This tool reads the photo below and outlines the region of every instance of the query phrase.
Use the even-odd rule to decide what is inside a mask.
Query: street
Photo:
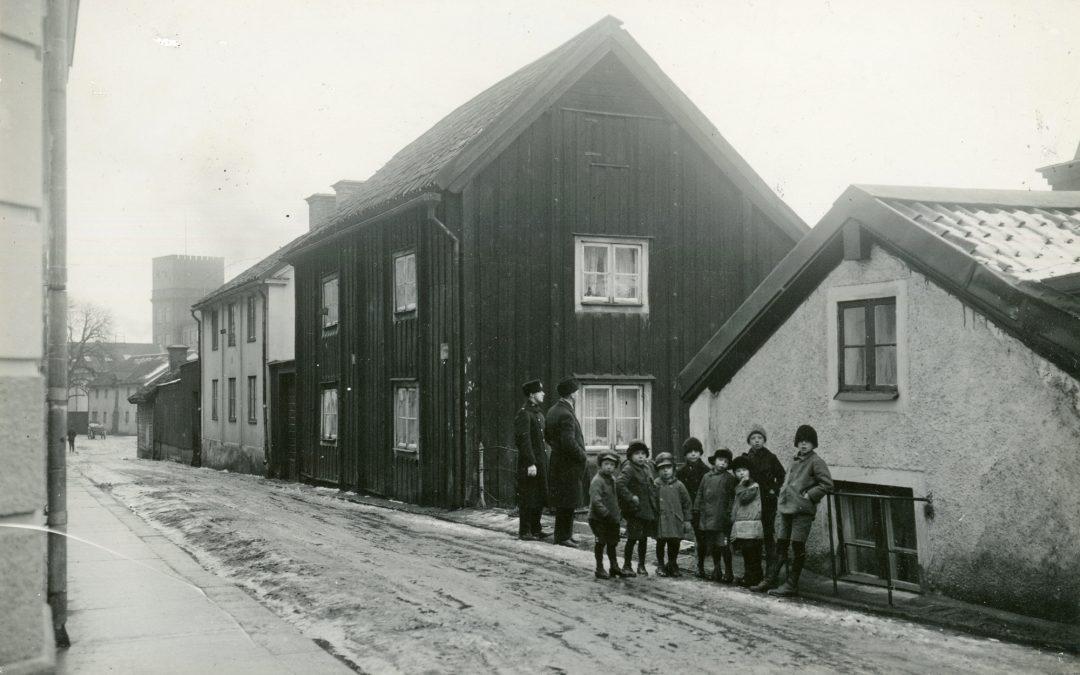
[[[335,497],[335,490],[135,458],[134,436],[91,441],[80,437],[68,468],[87,477],[195,557],[204,568],[236,583],[309,637],[324,642],[361,672],[634,672],[657,673],[715,671],[733,666],[752,671],[924,673],[929,672],[1080,672],[1080,658],[963,635],[866,614],[763,596],[686,577],[595,581],[592,553],[510,538],[503,534],[405,512],[352,503]]]

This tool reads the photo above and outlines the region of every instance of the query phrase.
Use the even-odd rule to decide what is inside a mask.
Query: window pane
[[[843,308],[844,345],[848,346],[859,345],[863,345],[865,341],[866,328],[865,323],[865,308],[861,306],[856,307]]]
[[[917,549],[914,507],[913,503],[903,500],[889,500],[889,504],[893,541],[893,546],[908,549]]]
[[[638,282],[638,275],[615,274],[615,297],[620,299],[629,300],[639,299]]]
[[[875,344],[896,344],[896,325],[895,304],[881,305],[874,305]]]
[[[847,498],[852,516],[854,540],[866,543],[875,543],[877,538],[874,520],[872,499],[858,497]]]
[[[853,386],[865,386],[866,382],[866,370],[865,365],[866,357],[865,348],[861,347],[845,348],[844,353],[844,385]]]
[[[641,390],[637,387],[616,387],[615,394],[616,409],[615,413],[616,417],[629,418],[640,418],[640,398]]]
[[[608,276],[605,274],[591,273],[588,272],[584,274],[584,297],[593,297],[608,298]]]
[[[610,409],[610,390],[606,387],[586,387],[584,391],[583,412],[583,433],[587,445],[592,446],[602,445],[606,446],[610,445],[609,423]]]
[[[598,246],[584,245],[584,271],[587,273],[607,273],[607,260],[608,248],[605,246]]]
[[[639,248],[635,246],[631,247],[625,246],[615,246],[615,272],[619,274],[631,274],[635,275],[639,272],[638,267]]]
[[[917,557],[916,555],[896,553],[898,554],[892,554],[895,562],[895,578],[901,581],[917,584],[919,583],[919,569]]]
[[[896,361],[897,355],[895,346],[875,348],[875,383],[878,385],[897,385],[897,379],[896,375],[897,365]]]
[[[617,419],[615,425],[616,435],[615,444],[620,447],[629,445],[630,441],[641,438],[640,427],[640,420],[636,419]]]

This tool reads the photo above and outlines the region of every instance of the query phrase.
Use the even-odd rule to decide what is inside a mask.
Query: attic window
[[[576,240],[576,260],[575,269],[576,303],[578,311],[617,311],[646,312],[648,293],[648,241],[643,239],[619,238],[606,238],[579,236]]]
[[[399,314],[416,311],[417,306],[416,259],[415,252],[406,252],[394,257],[394,299],[395,313]]]
[[[332,328],[337,326],[339,314],[338,292],[339,278],[335,275],[323,279],[321,290],[321,304],[322,326],[324,330]]]
[[[896,297],[887,297],[837,303],[839,370],[838,378],[839,390],[837,397],[843,400],[892,400],[898,397]]]

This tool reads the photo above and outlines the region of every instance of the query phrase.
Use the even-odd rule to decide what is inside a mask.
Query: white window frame
[[[419,407],[419,385],[414,381],[394,382],[392,390],[392,406],[394,418],[394,451],[399,452],[419,455],[420,422]]]
[[[339,320],[340,294],[340,278],[336,273],[322,278],[320,286],[320,297],[322,321],[322,326],[323,330],[329,330],[337,327]],[[333,298],[328,298],[328,288],[332,281]]]
[[[870,412],[907,412],[912,395],[909,378],[910,354],[908,327],[907,279],[898,279],[889,281],[855,285],[830,287],[826,293],[826,327],[827,361],[826,398],[829,410],[865,411]],[[891,400],[875,401],[855,401],[836,398],[839,391],[839,362],[838,307],[841,302],[882,298],[895,297],[897,369],[897,397]]]
[[[247,417],[248,424],[257,424],[258,420],[257,414],[258,402],[258,391],[257,376],[249,376],[247,378],[247,402],[248,406]]]
[[[321,388],[320,403],[320,439],[323,444],[336,444],[338,438],[339,424],[340,402],[337,382],[332,383],[324,383]]]
[[[392,268],[394,277],[393,285],[394,291],[394,313],[399,314],[411,312],[417,310],[417,282],[416,255],[415,251],[406,251],[394,255]],[[411,264],[411,279],[409,278],[410,262]],[[411,287],[411,298],[407,292]]]
[[[234,377],[227,380],[227,405],[228,421],[234,424],[237,420],[237,378]]]
[[[580,235],[575,237],[575,308],[577,312],[614,312],[647,314],[649,310],[649,240],[644,238]],[[635,248],[638,252],[638,297],[631,299],[614,297],[616,249],[625,248]],[[586,296],[587,288],[585,281],[585,248],[595,246],[608,248],[608,287],[611,294],[607,296]]]
[[[648,382],[635,381],[582,381],[578,405],[579,414],[587,451],[594,454],[606,450],[621,451],[626,449],[634,438],[624,439],[620,442],[616,440],[616,418],[614,408],[616,398],[615,394],[617,389],[635,389],[639,392],[638,396],[641,439],[651,446],[651,386]],[[590,426],[588,420],[595,419],[586,415],[588,411],[586,405],[587,391],[605,389],[609,392],[608,401],[608,419],[610,443],[604,445],[592,444],[588,430]]]
[[[211,421],[219,421],[219,391],[220,387],[218,379],[211,379]]]

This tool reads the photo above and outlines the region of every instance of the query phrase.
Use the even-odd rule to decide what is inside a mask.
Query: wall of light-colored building
[[[137,433],[137,405],[128,402],[128,397],[137,391],[139,385],[131,384],[124,384],[116,386],[98,386],[89,388],[89,421],[104,424],[108,434],[125,435],[133,435]]]
[[[690,408],[691,431],[711,447],[744,448],[746,432],[754,422],[766,425],[770,446],[785,463],[791,459],[793,435],[799,424],[809,423],[818,429],[821,456],[829,463],[835,479],[910,487],[915,496],[932,496],[932,512],[916,507],[920,562],[927,587],[958,597],[1019,611],[1075,621],[1080,618],[1080,493],[1074,487],[1080,483],[1080,383],[895,257],[875,247],[869,261],[843,261],[719,393],[704,392]],[[851,403],[836,401],[835,301],[876,293],[897,295],[900,397],[894,402]],[[820,509],[809,548],[819,559],[828,554],[828,532],[824,506]]]
[[[294,270],[292,266],[287,266],[275,275],[277,281],[267,285],[269,312],[267,326],[268,333],[267,358],[269,362],[293,360],[295,356],[295,297]]]
[[[0,110],[4,110],[0,136],[3,159],[0,163],[0,226],[4,243],[0,250],[0,267],[5,273],[4,291],[0,295],[0,309],[6,317],[22,317],[0,325],[0,482],[0,525],[44,525],[46,500],[45,383],[41,373],[43,333],[43,241],[46,221],[43,190],[43,67],[42,60],[44,1],[0,4]],[[51,614],[46,601],[46,539],[38,532],[0,527],[0,645],[0,670],[7,672],[46,672],[55,661]]]

